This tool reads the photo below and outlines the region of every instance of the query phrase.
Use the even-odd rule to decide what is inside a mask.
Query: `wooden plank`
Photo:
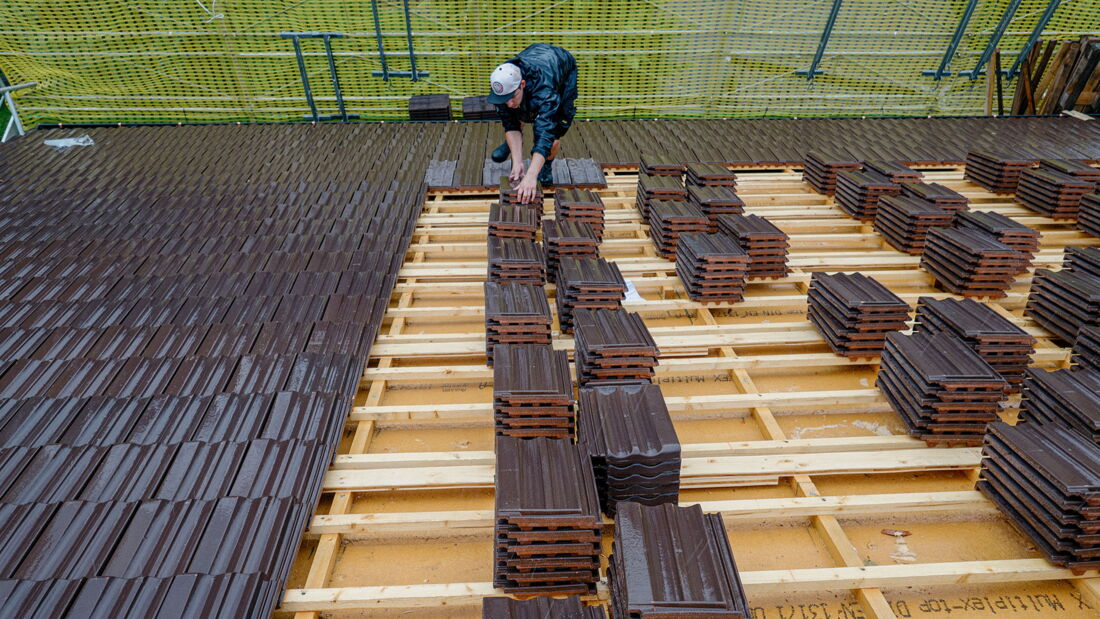
[[[777,355],[740,355],[735,358],[704,356],[697,357],[663,358],[655,369],[657,377],[668,377],[680,375],[746,369],[768,369],[824,367],[866,366],[876,364],[878,359],[868,358],[852,360],[829,353],[793,353]],[[420,366],[401,367],[367,368],[363,376],[363,381],[386,380],[392,382],[425,382],[443,383],[492,381],[493,369],[479,364],[474,365]],[[1038,348],[1032,356],[1033,363],[1045,365],[1061,363],[1070,356],[1070,348]],[[1044,332],[1042,337],[1050,337]]]
[[[741,302],[720,302],[708,303],[708,307],[715,309],[725,309],[749,311],[767,309],[804,309],[806,305],[806,296],[801,294],[791,295],[774,294],[750,297]],[[434,307],[391,309],[391,316],[424,319],[422,318],[455,317],[454,311],[461,311],[463,316],[478,317],[484,316],[484,305],[472,305],[468,306]],[[635,301],[624,301],[621,306],[631,312],[660,312],[694,310],[701,306],[698,302],[683,298]],[[1028,293],[1024,291],[1009,291],[999,302],[1013,309],[1021,308],[1026,304]],[[928,292],[914,293],[902,292],[897,295],[913,307],[919,298],[925,296],[936,298],[957,298],[953,294],[942,292]],[[858,272],[858,270],[845,270],[845,272]]]
[[[829,234],[796,234],[790,238],[791,252],[808,249],[850,249],[864,247],[877,249],[882,239],[877,233],[833,233]],[[484,230],[477,229],[468,233],[468,237],[480,239],[475,241],[453,241],[442,244],[435,242],[423,242],[410,245],[407,251],[415,253],[423,253],[428,256],[461,254],[465,256],[472,255],[484,257],[487,253]],[[606,236],[600,244],[601,254],[617,251],[637,251],[646,245],[652,245],[653,241],[649,237],[641,238],[610,238]],[[644,230],[640,223],[634,226],[635,230]]]
[[[863,366],[878,363],[873,359],[852,360],[830,353],[792,353],[776,355],[742,355],[735,358],[695,357],[662,359],[655,370],[658,377],[682,374],[739,369],[850,366]],[[483,365],[446,365],[379,368],[368,368],[364,371],[363,380],[454,382],[459,380],[474,381],[492,380],[493,369]]]
[[[812,407],[816,409],[832,406],[848,406],[884,402],[881,392],[875,388],[840,390],[792,392],[737,393],[689,396],[666,396],[665,400],[670,414],[709,411],[729,412],[735,410],[745,410],[760,406],[787,407]],[[475,419],[490,420],[492,416],[492,405],[489,401],[476,403],[374,406],[353,408],[348,418],[354,421],[375,420],[456,419]]]
[[[829,452],[881,450],[916,449],[924,447],[923,441],[904,435],[883,436],[830,437],[824,438],[683,444],[681,448],[681,458],[705,458],[735,455],[798,454]],[[330,469],[363,470],[393,468],[417,468],[434,466],[463,465],[492,465],[495,461],[494,451],[452,451],[448,452],[415,452],[336,455]]]
[[[284,594],[279,610],[286,612],[318,611],[325,612],[347,610],[421,608],[432,608],[446,606],[481,605],[481,599],[498,593],[490,582],[465,583],[351,587],[319,589],[288,589]]]
[[[665,338],[671,346],[675,342],[674,338],[680,335],[698,336],[732,334],[762,333],[815,331],[815,327],[808,322],[800,319],[782,322],[760,323],[746,323],[702,324],[648,327],[648,332],[655,338]],[[379,335],[374,344],[392,344],[468,342],[476,343],[484,347],[485,343],[485,333],[482,328],[476,331],[462,332]],[[572,334],[559,334],[552,339],[555,348],[561,350],[571,350],[575,348]]]
[[[695,336],[728,333],[763,333],[816,331],[816,327],[807,321],[798,318],[793,320],[763,323],[725,323],[682,325],[667,327],[649,327],[650,334],[655,338],[669,336],[685,331]],[[458,342],[474,343],[484,347],[485,343],[485,333],[481,330],[476,331],[437,333],[403,333],[399,335],[380,335],[375,339],[375,344],[410,344],[417,343],[426,344]],[[1037,325],[1029,318],[1021,318],[1008,313],[1005,317],[1031,335],[1038,337],[1051,337],[1050,333]],[[559,334],[551,339],[555,349],[572,351],[575,347],[574,338],[569,334]]]
[[[776,330],[760,333],[715,332],[698,335],[691,333],[691,327],[683,328],[687,335],[653,336],[654,341],[663,356],[677,349],[704,349],[725,346],[756,346],[794,344],[809,344],[823,342],[823,337],[807,322],[804,328]],[[396,357],[403,358],[465,356],[485,354],[485,341],[451,342],[375,343],[369,354],[374,357]],[[560,338],[555,343],[556,348],[570,350],[574,348]]]
[[[888,451],[836,452],[683,458],[681,470],[681,488],[727,487],[738,485],[770,485],[778,482],[778,478],[796,475],[820,475],[911,472],[953,470],[973,468],[980,463],[981,451],[977,448],[933,449],[923,448]],[[460,488],[488,488],[493,486],[494,470],[493,465],[453,465],[360,470],[331,470],[324,476],[323,491],[361,491]]]
[[[453,282],[424,282],[420,283],[400,282],[395,285],[395,294],[412,293],[418,297],[466,296],[480,303],[482,297],[483,281],[457,281]],[[931,275],[922,270],[887,270],[845,269],[840,272],[861,273],[886,285],[909,286],[929,285],[933,280]],[[747,283],[748,294],[755,295],[777,285],[804,283],[810,281],[811,273],[792,273],[782,278],[769,280],[754,280]],[[670,270],[667,274],[647,276],[643,278],[634,278],[630,280],[639,291],[652,291],[668,286],[678,286],[681,279]],[[1063,246],[1100,246],[1100,238],[1087,237],[1078,231],[1045,231]],[[1017,286],[1028,287],[1032,279],[1031,274],[1021,274],[1014,279]],[[552,284],[546,284],[547,293],[555,293],[556,287]],[[928,292],[929,296],[946,296],[948,293]],[[1048,264],[1056,267],[1057,258],[1052,256]],[[756,297],[750,296],[744,303],[751,305]],[[739,304],[724,304],[729,307],[741,307]],[[724,307],[721,305],[709,305],[709,307]]]
[[[469,281],[483,281],[486,273],[486,265],[469,266],[470,263],[440,263],[439,268],[404,272],[399,277],[414,277],[425,282],[464,280]],[[789,260],[789,266],[831,272],[862,272],[861,267],[868,262],[861,263],[858,256],[836,258],[820,257]],[[675,265],[672,261],[654,260],[644,263],[637,263],[620,267],[620,272],[627,278],[637,283],[638,279],[653,275],[671,276],[675,271]],[[878,266],[889,266],[898,269],[908,268],[904,273],[915,281],[931,282],[931,277],[922,270],[915,270],[920,260],[907,256],[888,257],[868,255],[863,261],[872,261]],[[1063,249],[1052,252],[1039,252],[1032,264],[1032,268],[1056,268],[1061,266]],[[739,305],[753,306],[761,302],[761,297],[747,297],[744,301],[736,304],[724,304],[716,306]],[[777,279],[768,281],[752,281],[750,285],[761,283],[775,284],[794,283],[798,280]],[[1087,239],[1068,243],[1095,246],[1100,245],[1100,241]],[[1019,277],[1018,283],[1029,281]],[[906,277],[898,275],[899,280]]]
[[[842,251],[803,253],[791,252],[788,262],[791,267],[809,267],[852,266],[863,267],[870,264],[880,267],[888,266],[899,267],[915,267],[919,265],[920,257],[903,254],[893,250],[881,250],[877,251]],[[484,278],[487,271],[487,263],[483,261],[464,261],[448,262],[438,261],[403,265],[398,274],[399,277],[419,277],[437,278],[441,276],[476,276]],[[624,275],[641,273],[670,271],[676,266],[673,261],[656,258],[642,258],[629,257],[611,259]]]
[[[1081,44],[1077,41],[1067,41],[1064,45],[1064,53],[1060,54],[1059,63],[1053,67],[1053,78],[1049,85],[1042,112],[1044,114],[1052,114],[1060,110],[1061,97],[1067,86],[1069,75],[1081,52]]]
[[[1067,569],[1054,567],[1044,559],[1012,559],[1004,560],[976,561],[777,570],[744,571],[739,574],[748,595],[794,592],[809,592],[872,587],[908,587],[969,584],[988,584],[1082,579],[1097,577],[1096,569],[1079,574]],[[341,611],[371,609],[429,608],[444,606],[479,605],[483,597],[497,594],[491,583],[479,582],[314,589],[289,589],[284,595],[280,611]]]
[[[976,514],[996,513],[996,507],[977,491],[930,492],[731,500],[698,502],[706,513],[720,513],[725,520],[765,520],[809,517],[818,515],[851,516],[949,511]],[[391,540],[396,536],[421,540],[467,535],[487,535],[491,533],[494,517],[492,510],[460,510],[456,511],[388,512],[314,516],[309,527],[309,536],[338,534],[350,539],[382,537]]]
[[[952,585],[965,584],[1031,582],[1049,580],[1065,580],[1096,576],[1095,569],[1078,576],[1068,569],[1054,567],[1044,559],[998,560],[914,564],[908,565],[873,565],[854,567],[820,568],[742,572],[741,577],[746,590],[751,593],[808,592],[842,588]]]

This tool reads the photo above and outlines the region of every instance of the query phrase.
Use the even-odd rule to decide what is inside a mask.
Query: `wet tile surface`
[[[0,329],[3,333],[0,399],[0,606],[31,616],[154,616],[268,616],[275,606],[338,439],[421,206],[426,153],[411,167],[361,153],[380,152],[400,134],[413,147],[432,132],[373,127],[285,126],[89,129],[96,145],[59,152],[43,145],[39,133],[3,146],[0,158]],[[324,154],[326,165],[302,166]]]
[[[1100,565],[1100,537],[1100,466],[1094,441],[1059,424],[1049,423],[1026,423],[1014,427],[998,422],[991,425],[984,444],[981,477],[977,487],[998,506],[1009,520],[1055,565],[1084,569]]]
[[[750,616],[748,607],[721,516],[717,514],[704,514],[699,506],[679,507],[674,505],[644,506],[637,503],[622,503],[616,522],[615,537],[608,573],[610,605],[615,616],[635,616],[688,617],[701,615],[739,619]]]

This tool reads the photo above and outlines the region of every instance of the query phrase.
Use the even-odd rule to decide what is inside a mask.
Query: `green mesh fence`
[[[39,88],[16,95],[25,123],[271,121],[301,120],[308,111],[292,43],[278,35],[285,31],[331,31],[345,34],[332,42],[347,110],[364,118],[405,118],[409,95],[447,92],[458,109],[462,96],[486,94],[490,69],[530,43],[539,40],[567,47],[577,57],[580,69],[579,118],[871,115],[949,115],[982,113],[985,82],[955,75],[936,81],[921,72],[938,67],[966,4],[965,0],[844,0],[819,68],[824,72],[811,81],[795,72],[809,68],[834,0],[710,1],[467,0],[410,0],[409,5],[417,65],[431,74],[417,82],[398,77],[386,82],[371,73],[382,69],[370,2],[341,0],[53,0],[52,2],[0,2],[0,68],[12,82],[39,81]],[[972,69],[1011,0],[981,0],[948,69]],[[1063,0],[1044,30],[1044,38],[1069,39],[1100,32],[1100,0]],[[381,0],[378,5],[384,50],[391,70],[409,70],[403,3]],[[1027,39],[1050,0],[1022,0],[999,45],[1007,68]],[[303,47],[313,90],[322,113],[335,111],[335,98],[321,41],[305,40]],[[1005,82],[1006,98],[1011,96],[1015,81]]]

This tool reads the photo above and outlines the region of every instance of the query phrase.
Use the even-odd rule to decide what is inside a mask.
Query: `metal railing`
[[[14,135],[20,136],[25,135],[25,131],[19,117],[17,108],[11,93],[21,90],[38,86],[38,82],[28,82],[20,84],[0,87],[0,94],[8,108],[10,113],[10,117],[2,135],[0,135],[0,142],[6,142]]]

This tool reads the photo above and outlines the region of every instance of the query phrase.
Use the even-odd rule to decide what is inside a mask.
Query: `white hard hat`
[[[503,63],[496,68],[492,73],[490,79],[492,92],[488,96],[488,102],[495,104],[501,104],[509,100],[519,87],[522,77],[519,67],[511,63]]]

